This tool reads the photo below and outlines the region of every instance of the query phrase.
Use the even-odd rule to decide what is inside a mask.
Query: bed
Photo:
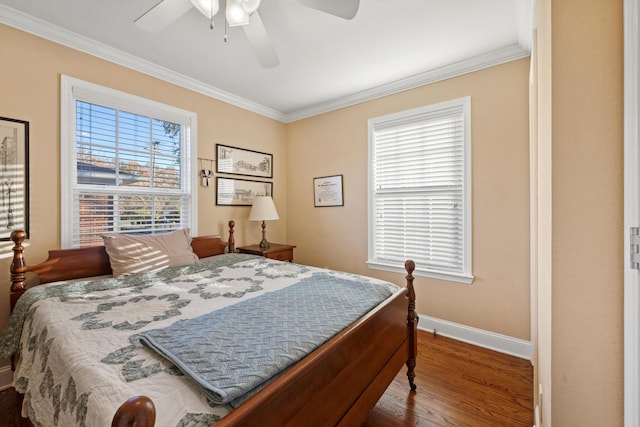
[[[26,393],[23,409],[35,425],[49,425],[51,415],[56,425],[171,426],[240,426],[361,425],[398,372],[406,364],[409,388],[414,391],[417,327],[411,260],[406,262],[406,287],[400,287],[361,276],[234,253],[234,223],[230,220],[228,241],[218,236],[194,237],[189,244],[198,259],[194,264],[126,276],[121,279],[112,279],[112,261],[104,246],[50,251],[48,259],[40,264],[26,265],[24,253],[25,232],[12,232],[14,256],[11,265],[11,327],[21,312],[24,317],[20,343],[20,357],[16,359],[16,390]],[[293,317],[296,328],[305,321],[313,327],[332,322],[318,321],[325,311],[349,312],[355,300],[368,300],[371,288],[376,290],[382,302],[366,302],[373,306],[347,325],[332,331],[301,332],[315,339],[327,334],[326,339],[259,385],[251,384],[248,394],[213,387],[214,396],[224,396],[219,402],[201,389],[201,376],[190,380],[187,374],[197,370],[157,352],[156,343],[162,350],[173,345],[176,352],[188,345],[175,340],[196,331],[203,334],[224,334],[233,342],[266,322],[245,319],[248,313],[256,312],[260,304],[269,304],[271,322],[285,322],[278,315]],[[306,301],[330,299],[324,292],[324,281],[356,283],[360,293],[352,300],[341,299],[343,310],[321,308],[312,316],[308,316]],[[127,321],[116,320],[114,312],[124,312],[116,299],[125,295],[129,301],[163,301],[164,311],[153,315],[154,322],[140,321],[151,317],[138,308],[126,310]],[[233,381],[247,382],[257,374],[234,366],[236,356],[247,352],[228,350],[223,363],[216,359],[215,366],[229,365],[228,372],[240,372]],[[213,292],[207,278],[215,276],[217,285],[240,282],[240,288]],[[76,329],[82,329],[92,337],[87,344],[76,344],[71,337]],[[98,367],[87,384],[86,374],[74,374],[90,365]],[[38,275],[40,285],[28,290],[26,275]],[[305,302],[296,312],[287,301]],[[303,300],[289,300],[291,294],[301,292]],[[106,355],[96,362],[85,354]],[[48,311],[53,311],[53,318],[37,319]],[[207,303],[218,310],[198,311]],[[273,363],[259,360],[252,363],[264,367]],[[244,314],[229,315],[239,307],[245,309]],[[51,370],[65,372],[64,380]],[[103,381],[100,371],[111,370]],[[227,305],[217,301],[238,299]],[[208,333],[204,325],[214,325]],[[78,356],[75,347],[83,347]]]

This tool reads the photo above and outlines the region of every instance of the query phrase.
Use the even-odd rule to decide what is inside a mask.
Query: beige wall
[[[274,157],[274,198],[282,220],[269,223],[269,236],[274,241],[286,241],[286,206],[287,156],[284,124],[247,111],[97,58],[44,40],[0,24],[0,41],[4,58],[13,58],[0,66],[0,116],[30,121],[30,227],[32,243],[25,256],[30,264],[46,259],[46,250],[60,247],[60,172],[59,167],[60,75],[63,74],[182,108],[198,113],[198,157],[215,159],[215,143],[220,143],[273,153]],[[260,238],[260,224],[247,222],[249,207],[216,207],[215,202],[215,184],[207,188],[198,187],[198,234],[227,234],[226,222],[231,218],[236,221],[238,243],[258,242]],[[10,245],[0,246],[0,271],[4,272],[0,277],[0,329],[4,328],[8,318],[9,292],[8,277],[9,261],[7,257]]]
[[[623,426],[623,102],[623,0],[557,1],[544,0],[544,7],[548,13],[539,24],[551,38],[541,55],[551,60],[545,64],[547,69],[539,75],[541,85],[551,89],[550,106],[544,113],[540,143],[552,152],[539,169],[543,179],[550,180],[552,193],[551,226],[547,236],[551,243],[551,281],[538,283],[544,293],[551,293],[551,304],[539,310],[540,322],[551,327],[541,329],[541,339],[550,344],[550,354],[539,354],[539,362],[550,370],[551,384],[542,384],[552,394],[543,398],[544,425]],[[549,380],[547,374],[539,380]]]
[[[1,25],[0,38],[7,55],[19,59],[3,67],[0,73],[3,95],[0,99],[0,115],[28,120],[31,126],[31,234],[33,242],[27,253],[29,263],[45,259],[47,249],[59,246],[59,115],[60,75],[64,74],[169,104],[198,113],[198,157],[213,158],[216,142],[275,153],[274,195],[282,219],[269,224],[270,240],[297,244],[296,261],[371,275],[402,283],[402,275],[367,269],[366,199],[367,177],[367,119],[468,95],[472,97],[473,251],[474,284],[468,285],[423,278],[416,279],[419,312],[442,319],[527,340],[529,336],[528,144],[527,99],[528,60],[521,60],[286,125],[116,65]],[[226,219],[236,219],[239,243],[258,241],[260,227],[247,221],[248,208],[215,207],[214,188],[199,188],[199,234],[226,233]],[[344,174],[345,206],[337,208],[313,208],[312,177]],[[0,293],[0,327],[7,320],[8,285]],[[7,271],[9,261],[5,259],[0,267]]]
[[[529,339],[528,226],[528,155],[527,94],[528,60],[521,60],[301,121],[286,125],[5,26],[0,26],[0,38],[7,56],[18,59],[3,66],[0,73],[3,95],[0,99],[0,115],[29,121],[31,126],[31,234],[33,243],[27,254],[30,263],[45,259],[47,249],[59,247],[59,108],[60,74],[68,75],[196,112],[198,116],[198,157],[213,158],[216,142],[274,153],[274,196],[282,220],[269,223],[269,240],[296,243],[296,261],[377,276],[401,283],[403,276],[367,269],[365,264],[367,251],[366,218],[367,156],[367,119],[374,117],[468,95],[472,96],[473,248],[475,282],[470,285],[418,278],[418,310],[427,315],[523,339]],[[259,240],[259,225],[247,222],[248,208],[215,207],[215,188],[199,188],[199,234],[226,233],[226,221],[233,218],[237,223],[237,237],[240,244]],[[338,208],[313,208],[312,177],[344,174],[345,206]],[[7,322],[7,286],[0,293],[0,326]],[[0,267],[8,270],[8,259]]]
[[[288,236],[290,243],[297,244],[296,259],[300,262],[370,275],[402,283],[402,275],[367,269],[367,119],[469,95],[472,103],[473,259],[474,284],[468,285],[420,277],[416,279],[417,308],[420,313],[453,322],[526,340],[530,338],[529,226],[528,59],[523,59],[322,115],[289,124],[288,209]],[[345,207],[314,208],[312,178],[326,175],[343,174]]]

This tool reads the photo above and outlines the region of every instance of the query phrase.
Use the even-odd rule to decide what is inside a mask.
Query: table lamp
[[[262,221],[262,239],[259,245],[262,248],[269,248],[269,243],[266,239],[265,234],[266,225],[265,220],[278,220],[279,218],[278,214],[271,196],[256,196],[253,201],[252,208],[249,217],[249,221]]]

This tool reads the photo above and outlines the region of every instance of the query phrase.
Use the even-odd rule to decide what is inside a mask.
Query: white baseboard
[[[527,341],[459,324],[420,314],[418,328],[444,336],[485,348],[531,361],[531,343]]]
[[[10,387],[11,387],[13,377],[13,373],[11,370],[10,366],[1,366],[0,369],[0,391],[4,390]]]

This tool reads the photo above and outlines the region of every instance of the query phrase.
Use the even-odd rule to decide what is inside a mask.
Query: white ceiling
[[[215,30],[209,30],[209,21],[194,8],[157,34],[147,33],[132,25],[135,19],[156,4],[159,0],[0,0],[0,22],[112,61],[284,122],[295,120],[529,55],[532,0],[361,0],[359,10],[354,20],[346,20],[299,5],[292,0],[262,0],[259,12],[281,62],[276,68],[261,68],[240,27],[227,29],[229,42],[224,43],[224,23],[218,15]]]

